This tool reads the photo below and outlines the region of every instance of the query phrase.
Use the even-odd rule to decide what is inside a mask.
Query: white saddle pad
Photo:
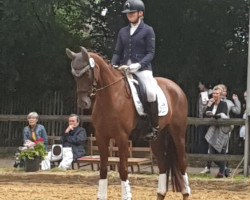
[[[142,116],[146,115],[146,113],[144,111],[143,105],[140,100],[136,89],[133,83],[138,84],[137,81],[132,78],[128,77],[127,77],[128,82],[132,92],[132,96],[133,98],[134,104],[139,115]],[[163,92],[159,86],[157,85],[156,91],[157,91],[158,109],[158,116],[163,116],[167,115],[168,111],[168,106],[166,98]]]

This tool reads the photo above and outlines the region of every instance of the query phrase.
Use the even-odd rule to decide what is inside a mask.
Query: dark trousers
[[[208,126],[204,125],[200,125],[197,127],[198,137],[198,150],[197,148],[198,153],[205,154],[209,153],[208,152],[208,143],[205,138],[206,133],[208,129]]]
[[[225,171],[225,167],[226,163],[225,161],[214,161],[214,162],[219,168],[219,172],[221,172],[224,176]],[[224,147],[221,152],[219,152],[210,145],[209,146],[209,154],[224,154],[226,153],[226,149]],[[210,166],[207,166],[209,169],[210,167],[211,166],[211,162],[208,162],[208,163]]]

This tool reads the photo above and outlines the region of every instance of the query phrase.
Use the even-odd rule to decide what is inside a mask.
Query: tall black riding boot
[[[148,105],[149,103],[149,113],[148,113],[150,118],[152,129],[150,133],[149,133],[145,136],[145,140],[151,141],[149,140],[155,139],[153,140],[157,139],[157,134],[159,129],[158,120],[158,105],[157,100],[153,102],[149,102]]]

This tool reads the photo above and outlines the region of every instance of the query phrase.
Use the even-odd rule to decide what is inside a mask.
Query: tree
[[[64,29],[64,28],[57,24],[55,19],[54,2],[49,0],[32,1],[6,0],[2,7],[3,12],[0,23],[1,28],[0,43],[1,43],[0,52],[1,81],[1,85],[6,92],[15,92],[28,94],[31,96],[38,96],[50,90],[66,88],[62,80],[69,79],[66,81],[70,82],[70,70],[62,67],[67,65],[65,56],[63,53],[67,43],[72,43],[73,39]],[[54,79],[58,76],[58,80]]]
[[[127,24],[126,16],[121,14],[122,7],[125,1],[107,0],[39,0],[22,1],[18,0],[0,0],[0,91],[30,95],[36,97],[50,91],[59,90],[68,95],[74,86],[74,82],[69,67],[69,61],[65,55],[65,48],[69,47],[75,51],[79,51],[79,46],[83,46],[100,53],[110,59],[112,55],[117,34],[120,28]],[[144,0],[146,8],[145,21],[154,28],[156,35],[156,54],[153,63],[155,75],[172,79],[182,87],[191,101],[197,96],[196,86],[199,80],[203,80],[214,85],[220,82],[224,83],[230,88],[234,88],[239,94],[246,88],[247,47],[248,33],[248,0],[242,0],[237,1],[231,0],[191,0],[183,1],[179,0],[157,1]],[[107,8],[106,15],[101,14]]]

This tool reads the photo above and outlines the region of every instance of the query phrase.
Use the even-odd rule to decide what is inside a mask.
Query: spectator
[[[241,104],[239,100],[237,95],[235,94],[232,95],[233,103],[231,100],[227,99],[227,87],[223,84],[221,84],[217,85],[223,89],[223,91],[221,95],[221,100],[227,103],[228,111],[227,110],[227,115],[230,119],[230,114],[232,113],[238,115],[241,113]],[[200,173],[210,173],[210,171],[211,161],[210,163],[208,160],[207,165],[203,171]],[[228,167],[228,162],[226,168],[225,175],[228,176],[230,175],[231,171]],[[228,153],[229,145],[229,140],[226,147],[226,153]],[[229,132],[229,139],[231,135],[231,132]]]
[[[29,143],[32,142],[36,143],[39,142],[43,142],[45,146],[45,150],[47,151],[47,146],[48,142],[47,138],[47,134],[44,126],[40,124],[37,124],[39,116],[38,116],[37,112],[30,112],[27,116],[28,126],[24,127],[23,134],[23,143],[24,145]],[[17,159],[14,163],[14,166],[15,168],[20,167],[24,167],[24,160],[18,160],[18,157]],[[16,154],[16,158],[17,156],[19,154]]]
[[[76,160],[80,157],[85,155],[86,153],[84,148],[84,144],[87,139],[86,133],[85,129],[79,126],[79,122],[80,122],[79,116],[75,114],[71,114],[68,119],[68,127],[66,128],[64,136],[62,137],[63,149],[63,158],[58,167],[66,170],[67,169],[71,167],[72,162]],[[50,164],[51,158],[51,152],[49,152],[48,156],[46,156],[45,160],[46,161],[42,163],[42,168],[43,170],[47,170],[51,168]]]
[[[227,99],[227,89],[226,85],[222,84],[219,84],[219,86],[221,86],[223,88],[222,99],[224,101],[227,103],[228,111],[227,115],[230,119],[230,115],[233,114],[239,115],[241,112],[241,104],[239,100],[237,95],[235,94],[232,95],[233,103],[231,100]],[[225,175],[228,176],[229,176],[231,172],[231,168],[230,170],[229,165],[227,161]],[[229,142],[228,142],[226,150],[226,153],[230,152],[229,151]],[[229,134],[229,138],[230,140],[231,133],[230,131]]]
[[[44,143],[46,151],[47,149],[47,143],[48,145],[47,135],[46,131],[43,125],[39,124],[37,124],[38,120],[38,114],[35,112],[30,112],[27,117],[28,123],[29,125],[24,128],[23,133],[23,139],[24,143],[30,141],[34,142],[36,143],[41,141]]]
[[[231,111],[234,114],[239,115],[241,112],[241,104],[239,100],[237,95],[235,94],[232,95],[232,98],[234,102],[230,101],[232,100],[227,99],[227,87],[223,84],[221,84],[217,85],[223,88],[222,98],[221,99],[226,102],[228,107],[228,112],[227,114],[230,118]]]
[[[198,85],[198,88],[200,92],[199,95],[198,106],[197,111],[198,109],[198,114],[197,114],[199,118],[203,118],[203,114],[206,109],[208,101],[209,101],[209,97],[212,93],[212,91],[208,89],[209,85],[205,83],[200,81]],[[206,140],[205,139],[205,135],[207,131],[208,126],[204,125],[199,125],[197,128],[198,137],[199,139],[198,148],[198,152],[200,153],[207,154],[208,152],[208,144]]]
[[[209,154],[225,154],[226,150],[226,148],[229,138],[228,132],[231,130],[231,126],[217,126],[211,125],[213,126],[209,126],[209,128],[207,132],[205,137],[207,141],[209,144]],[[221,95],[223,91],[222,87],[218,86],[215,86],[213,90],[213,98],[210,99],[207,106],[206,110],[204,114],[204,117],[225,118],[229,118],[227,115],[228,111],[226,102],[221,101]],[[216,177],[221,179],[224,175],[225,171],[225,162],[223,161],[214,161],[219,167],[219,171]],[[210,172],[210,166],[207,166],[207,168]]]

